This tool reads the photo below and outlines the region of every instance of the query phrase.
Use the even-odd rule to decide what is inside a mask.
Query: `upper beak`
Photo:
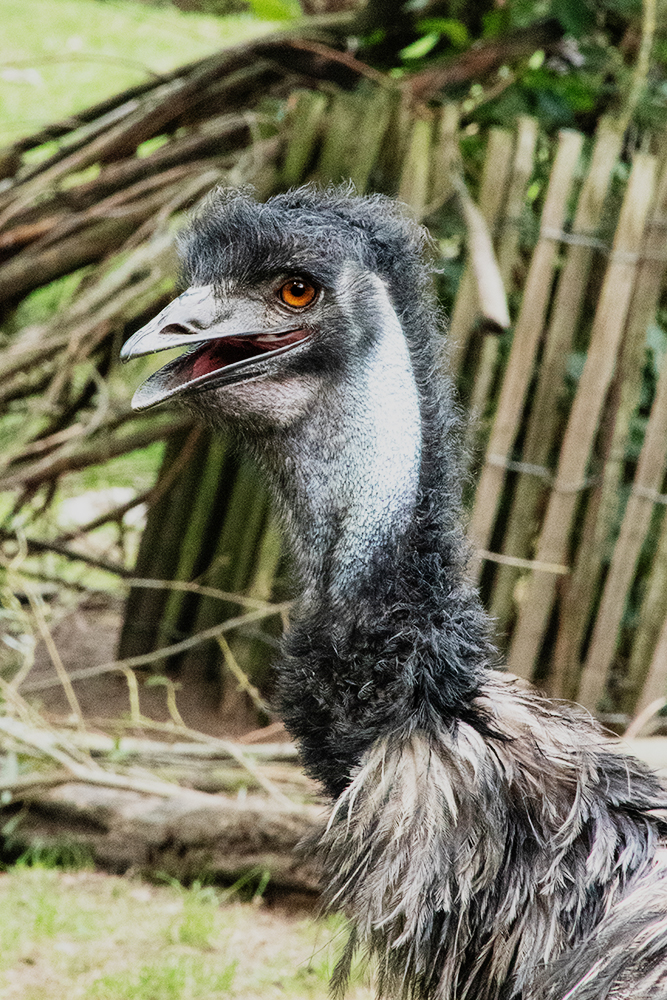
[[[120,353],[121,361],[126,362],[137,357],[154,353],[171,348],[190,345],[209,339],[215,339],[225,335],[215,323],[219,308],[211,285],[205,286],[192,286],[170,303],[155,317],[135,333],[123,346]],[[240,331],[236,327],[234,332],[237,336]]]
[[[296,323],[279,328],[267,325],[266,315],[261,302],[242,296],[227,303],[216,296],[212,285],[190,287],[129,339],[121,349],[120,358],[124,361],[176,347],[200,347],[173,360],[157,371],[136,390],[132,403],[134,409],[144,409],[192,388],[197,388],[224,374],[230,377],[239,369],[249,367],[252,363],[283,353],[309,337],[309,331]],[[223,341],[219,346],[206,344],[212,341]]]

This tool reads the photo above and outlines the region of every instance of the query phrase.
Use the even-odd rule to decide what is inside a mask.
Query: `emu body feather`
[[[358,947],[377,957],[379,997],[400,1000],[667,1000],[667,795],[655,775],[617,749],[583,712],[546,702],[497,670],[488,620],[466,576],[467,549],[461,526],[460,420],[447,379],[439,371],[441,323],[432,287],[426,234],[390,199],[303,188],[259,204],[246,192],[218,192],[185,234],[180,248],[191,289],[124,346],[126,358],[181,343],[196,349],[152,377],[134,397],[141,408],[174,397],[212,424],[231,428],[264,467],[283,517],[301,592],[278,666],[282,710],[309,772],[320,780],[334,801],[329,823],[314,848],[322,861],[324,897],[351,917],[353,932],[333,978],[334,993],[343,994],[351,957]]]
[[[357,926],[336,974],[335,986],[342,991],[354,948],[359,944],[378,956],[381,995],[394,998],[418,996],[483,1000],[516,997],[535,998],[660,996],[653,978],[662,974],[656,964],[667,959],[666,912],[667,868],[659,851],[660,831],[650,810],[664,799],[658,782],[595,731],[583,714],[557,711],[504,676],[491,678],[478,697],[486,703],[496,735],[484,738],[467,722],[435,735],[419,732],[377,740],[336,805],[319,846],[327,876],[327,899],[334,907],[344,901]],[[631,992],[607,992],[628,961],[646,971],[630,976]],[[600,945],[618,935],[618,950]],[[554,958],[568,953],[568,962],[551,967]],[[640,992],[643,975],[654,992]]]

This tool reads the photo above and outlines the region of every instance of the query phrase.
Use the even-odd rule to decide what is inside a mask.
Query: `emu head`
[[[186,352],[150,377],[136,392],[133,404],[139,410],[167,400],[179,401],[210,423],[236,431],[265,468],[277,498],[304,578],[322,580],[334,563],[340,592],[362,565],[378,564],[378,553],[404,534],[419,508],[418,521],[445,537],[455,519],[460,487],[454,444],[458,419],[440,379],[433,377],[441,329],[430,269],[423,259],[429,236],[395,202],[382,196],[355,197],[340,188],[321,191],[306,187],[258,203],[246,191],[216,191],[182,238],[180,247],[188,289],[124,345],[123,359],[183,346]]]
[[[179,242],[188,289],[126,343],[121,355],[124,360],[176,347],[186,348],[185,353],[156,372],[136,392],[132,404],[139,410],[167,400],[179,400],[215,423],[233,424],[254,434],[289,425],[337,391],[353,395],[361,372],[373,364],[393,370],[400,364],[407,380],[414,384],[404,319],[424,310],[423,230],[407,219],[397,204],[383,197],[359,198],[337,189],[326,191],[304,188],[259,204],[245,191],[220,191],[214,194]],[[379,343],[384,340],[386,348],[378,358]],[[386,343],[388,330],[393,331],[392,344]],[[397,380],[390,370],[388,386]]]

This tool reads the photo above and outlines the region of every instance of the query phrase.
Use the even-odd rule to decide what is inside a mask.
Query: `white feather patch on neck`
[[[363,382],[356,395],[354,419],[358,437],[357,446],[350,453],[348,475],[354,485],[344,522],[345,536],[337,554],[339,569],[343,576],[377,545],[383,543],[390,534],[406,529],[413,514],[418,487],[421,456],[421,418],[418,393],[405,336],[384,284],[378,276],[372,274],[369,278],[373,289],[379,335],[366,358]]]

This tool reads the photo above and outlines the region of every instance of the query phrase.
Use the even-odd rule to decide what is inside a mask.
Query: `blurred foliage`
[[[180,10],[171,4],[147,4],[123,0],[0,0],[0,148],[35,131],[42,125],[63,118],[119,92],[226,47],[270,31],[273,25],[250,15],[248,5],[242,4],[246,12],[223,18],[210,15],[223,13],[223,3],[215,10],[212,0],[208,14],[198,13],[196,7]],[[55,152],[55,146],[48,144],[34,151],[35,158],[45,158]],[[39,30],[26,30],[27,23],[39,25]]]
[[[637,131],[660,128],[667,122],[667,0],[550,0],[425,0],[404,0],[394,3],[378,0],[359,0],[350,22],[340,23],[347,49],[371,65],[400,77],[452,61],[487,42],[508,43],[508,59],[483,78],[448,88],[447,97],[461,100],[470,123],[509,126],[519,114],[533,114],[547,130],[573,126],[591,134],[601,114],[621,111],[628,103],[649,9],[657,26],[651,42],[651,63],[643,77],[638,98],[632,97],[631,119]],[[302,13],[339,13],[349,8],[352,0],[229,0],[139,0],[144,3],[221,15],[246,9],[262,20],[284,22],[298,19]],[[510,46],[514,38],[550,24],[555,41],[544,50],[538,43],[530,55],[517,59]]]
[[[576,127],[590,133],[603,112],[620,112],[628,100],[647,18],[642,0],[508,0],[502,6],[495,0],[407,0],[391,6],[379,0],[369,0],[358,17],[363,33],[359,40],[358,56],[399,76],[450,61],[483,41],[508,42],[508,59],[485,84],[485,92],[481,94],[479,82],[466,83],[447,96],[462,99],[470,121],[482,125],[510,125],[522,112],[536,116],[544,128]],[[656,0],[654,15],[656,24],[651,61],[631,113],[637,130],[660,127],[667,121],[667,6],[664,0]],[[537,46],[531,56],[513,61],[509,43],[518,34],[552,21],[556,41],[545,50]],[[645,7],[654,9],[652,0]]]
[[[460,101],[469,124],[511,126],[518,114],[535,115],[547,131],[570,126],[591,134],[601,114],[612,112],[622,117],[630,105],[630,122],[638,135],[661,128],[667,123],[667,0],[503,0],[402,0],[388,4],[386,0],[359,0],[354,11],[338,27],[342,44],[364,62],[401,78],[464,58],[486,43],[507,45],[507,60],[446,89],[446,98]],[[222,17],[229,26],[228,14],[246,12],[258,20],[283,24],[298,20],[303,13],[341,14],[355,0],[134,0],[97,0],[99,6],[121,10],[129,7],[160,8],[165,17],[168,11]],[[636,94],[636,73],[649,12],[653,13],[655,32],[650,44],[651,58]],[[534,51],[518,57],[511,47],[518,36],[529,39],[534,28],[536,40]],[[553,41],[543,48],[539,41],[540,31],[548,25]],[[19,0],[0,0],[10,13]],[[212,41],[216,30],[205,26]],[[70,6],[78,0],[64,0]]]

